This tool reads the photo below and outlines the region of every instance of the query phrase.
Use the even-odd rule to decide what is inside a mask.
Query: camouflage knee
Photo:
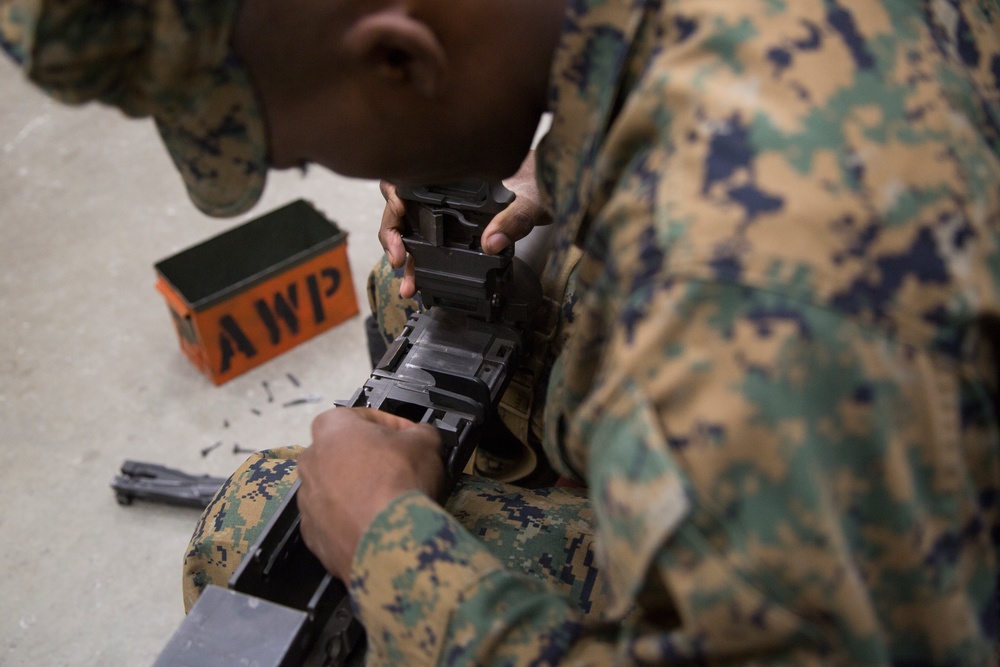
[[[583,488],[556,488],[528,489],[480,477],[462,476],[444,507],[468,530],[485,544],[492,554],[501,560],[508,570],[538,578],[574,600],[581,610],[590,618],[603,618],[610,599],[605,579],[595,563],[593,510]]]
[[[185,558],[182,584],[185,612],[190,609],[206,586],[210,584],[225,586],[244,556],[249,550],[270,518],[278,508],[297,477],[296,464],[302,447],[286,447],[261,452],[249,457],[225,483],[204,512],[192,536]]]
[[[599,618],[603,616],[608,598],[603,577],[594,562],[592,510],[583,489],[546,488],[530,490],[479,477],[463,476],[445,506],[471,533],[479,538],[510,570],[545,580],[556,589],[572,598],[588,616]],[[297,478],[297,457],[303,448],[289,447],[261,452],[250,457],[226,482],[206,509],[192,537],[185,557],[183,583],[184,610],[189,611],[207,584],[225,586]]]

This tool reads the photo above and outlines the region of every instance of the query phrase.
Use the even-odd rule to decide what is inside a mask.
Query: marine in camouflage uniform
[[[579,296],[556,341],[544,412],[543,445],[560,472],[587,482],[590,502],[579,501],[571,515],[594,519],[555,527],[559,535],[594,533],[593,549],[608,590],[596,615],[550,572],[496,558],[494,548],[515,537],[456,518],[419,493],[396,498],[368,528],[354,559],[349,589],[369,635],[371,664],[790,664],[813,665],[996,664],[1000,464],[997,384],[1000,296],[1000,6],[993,0],[749,0],[745,2],[592,0],[570,3],[551,78],[553,125],[538,151],[539,178],[560,231],[549,273],[564,269],[573,247],[583,251],[568,291]],[[239,515],[254,497],[283,491],[285,454],[252,460],[217,497],[206,535],[254,531],[260,521]],[[545,494],[521,493],[525,517]],[[547,516],[524,523],[528,534],[552,523]],[[461,489],[445,509],[461,514]]]
[[[604,664],[995,664],[1000,443],[997,425],[997,318],[1000,312],[1000,8],[994,2],[675,2],[573,2],[552,74],[553,127],[538,149],[539,173],[562,237],[551,266],[573,245],[582,248],[570,336],[552,371],[545,409],[545,447],[560,471],[587,481],[596,522],[598,561],[611,588],[608,623],[588,621],[571,602],[501,566],[482,544],[426,498],[410,494],[394,501],[370,526],[354,559],[350,587],[379,663]]]
[[[548,386],[544,445],[560,472],[586,481],[596,522],[598,562],[610,588],[605,615],[590,618],[551,585],[507,568],[478,537],[419,493],[400,497],[371,524],[356,554],[349,587],[370,638],[373,664],[734,664],[995,664],[1000,443],[997,428],[996,319],[1000,314],[999,8],[987,3],[751,3],[574,4],[552,74],[553,128],[539,148],[539,172],[562,235],[549,270],[557,270],[573,246],[584,251],[570,290],[579,296]]]

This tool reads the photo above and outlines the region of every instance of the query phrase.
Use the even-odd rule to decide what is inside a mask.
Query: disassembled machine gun
[[[367,406],[436,426],[442,438],[442,454],[450,485],[465,468],[480,439],[500,428],[496,407],[526,345],[528,322],[542,294],[536,275],[508,249],[497,255],[487,255],[480,245],[481,234],[490,220],[513,200],[513,194],[499,183],[471,181],[431,187],[398,187],[399,196],[407,202],[404,243],[414,262],[417,285],[426,310],[413,316],[353,398],[336,404],[348,407]],[[351,612],[349,595],[343,583],[328,573],[305,545],[300,534],[296,483],[226,587],[208,586],[154,664],[161,667],[243,664],[266,666],[360,664],[365,653],[364,631]]]

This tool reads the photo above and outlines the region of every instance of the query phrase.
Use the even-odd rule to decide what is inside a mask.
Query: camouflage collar
[[[570,0],[564,22],[563,33],[554,58],[550,75],[549,108],[553,115],[551,129],[541,141],[537,151],[538,177],[542,195],[566,239],[578,241],[585,230],[581,228],[591,198],[595,163],[619,99],[634,39],[649,12],[658,10],[660,0]]]

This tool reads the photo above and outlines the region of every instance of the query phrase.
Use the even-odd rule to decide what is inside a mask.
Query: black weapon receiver
[[[541,300],[539,281],[520,259],[515,258],[512,245],[497,255],[485,255],[481,245],[482,233],[489,222],[513,200],[513,194],[499,182],[467,181],[441,186],[397,186],[397,192],[401,198],[416,205],[407,206],[405,220],[408,231],[403,241],[414,261],[415,277],[425,307],[438,306],[465,313],[487,322],[499,321],[523,326],[531,317],[531,308]]]
[[[405,244],[414,260],[416,281],[427,311],[414,315],[352,398],[336,405],[351,407],[367,406],[436,426],[440,434],[449,490],[465,467],[481,436],[489,435],[497,424],[496,406],[525,347],[525,328],[542,294],[537,277],[509,249],[494,257],[483,252],[479,237],[492,217],[514,199],[502,184],[470,181],[438,186],[398,186],[397,191],[407,204]],[[296,483],[226,587],[208,586],[157,659],[155,666],[164,667],[252,664],[262,667],[300,665],[360,665],[364,655],[364,631],[351,612],[349,596],[343,583],[328,573],[305,545],[300,535]]]

